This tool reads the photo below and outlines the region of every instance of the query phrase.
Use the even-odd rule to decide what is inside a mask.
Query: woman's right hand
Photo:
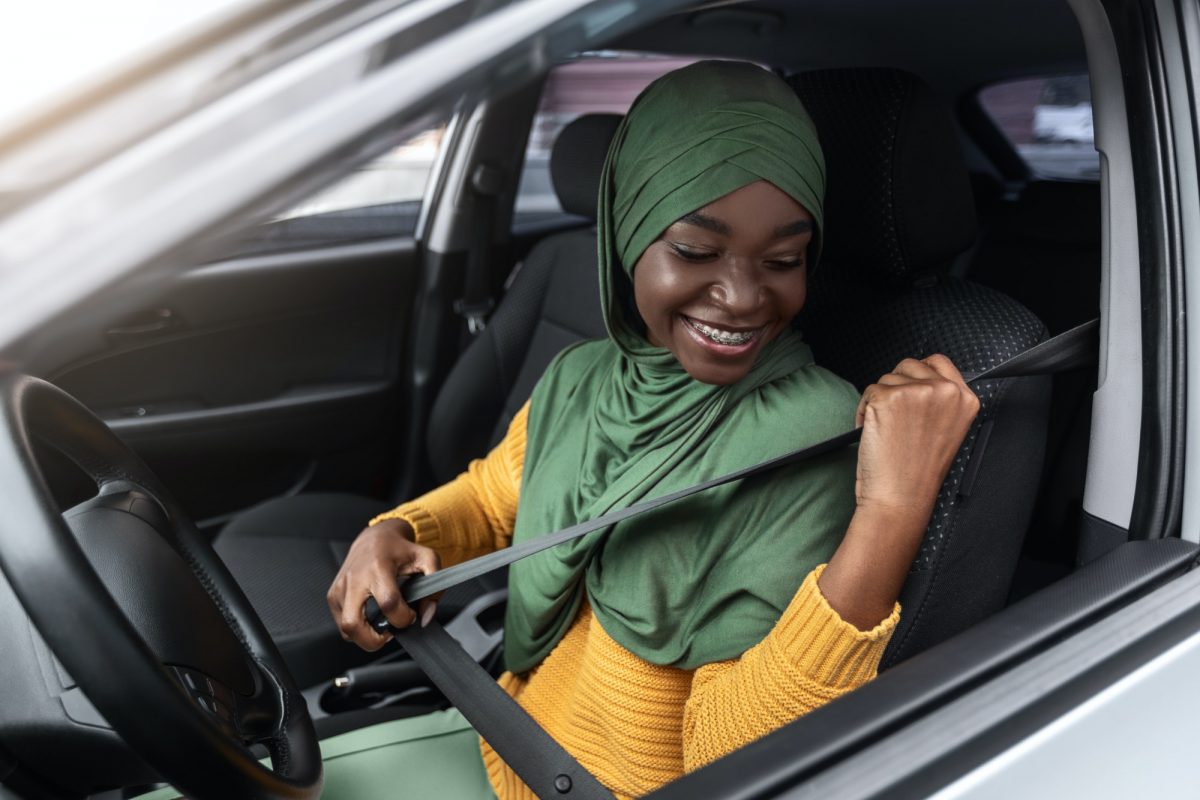
[[[415,536],[410,525],[401,519],[386,519],[365,529],[356,537],[345,560],[327,593],[327,601],[343,638],[369,651],[378,650],[392,638],[390,633],[379,633],[368,624],[364,615],[364,605],[369,597],[373,597],[390,623],[397,628],[407,627],[418,619],[418,614],[405,603],[397,582],[400,576],[416,574],[431,574],[440,568],[440,558],[434,550],[415,543]],[[436,609],[436,599],[427,597],[418,605],[423,626],[432,619]]]

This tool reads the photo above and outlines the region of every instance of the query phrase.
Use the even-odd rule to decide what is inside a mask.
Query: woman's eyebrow
[[[680,218],[678,222],[694,225],[720,234],[727,235],[731,234],[732,230],[728,224],[716,218],[697,212],[692,212]]]
[[[774,234],[774,238],[785,238],[810,232],[812,228],[811,222],[802,219],[777,228]]]

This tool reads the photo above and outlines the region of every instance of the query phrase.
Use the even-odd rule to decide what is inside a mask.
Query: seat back
[[[970,183],[949,107],[915,76],[892,69],[851,69],[805,73],[789,79],[817,125],[828,165],[824,254],[811,283],[806,307],[798,322],[818,362],[854,383],[860,391],[905,358],[944,353],[965,373],[977,373],[1045,339],[1045,326],[1028,310],[1004,294],[946,274],[954,257],[974,243],[976,228]],[[886,667],[957,633],[1004,606],[1035,500],[1045,444],[1050,388],[1048,377],[995,380],[974,385],[982,406],[938,496],[934,513],[901,595],[902,619],[883,660]]]

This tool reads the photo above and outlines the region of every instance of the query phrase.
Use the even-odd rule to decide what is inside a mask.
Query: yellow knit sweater
[[[648,663],[621,646],[604,631],[585,602],[572,626],[542,663],[525,675],[503,674],[499,683],[560,743],[618,797],[636,797],[753,740],[872,679],[899,616],[899,607],[873,630],[863,632],[841,619],[823,598],[816,583],[823,566],[808,575],[771,633],[739,658],[685,670]],[[514,419],[504,440],[485,458],[474,461],[456,480],[372,520],[400,517],[412,524],[418,542],[438,551],[445,567],[510,545],[516,517],[525,446],[528,403]],[[536,797],[484,741],[482,754],[494,790],[501,800],[522,800]]]

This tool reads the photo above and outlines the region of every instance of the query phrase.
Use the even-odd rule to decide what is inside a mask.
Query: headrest
[[[827,166],[826,227],[823,261],[866,269],[898,279],[912,280],[946,271],[955,256],[970,246],[976,238],[976,219],[970,181],[949,106],[915,75],[894,69],[862,68],[812,71],[788,79],[812,117],[820,136]]]
[[[550,160],[550,177],[563,211],[595,219],[601,174],[610,143],[622,119],[622,114],[595,113],[579,116],[563,128],[553,144]]]

